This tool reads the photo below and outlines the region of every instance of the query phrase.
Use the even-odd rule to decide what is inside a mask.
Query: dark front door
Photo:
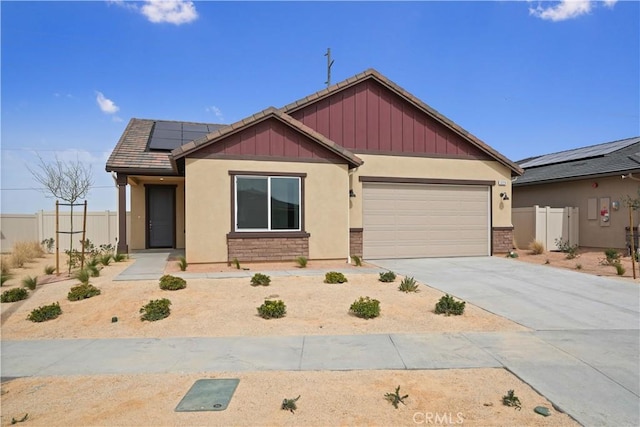
[[[147,248],[173,248],[175,245],[175,186],[151,185],[147,185],[146,190]]]

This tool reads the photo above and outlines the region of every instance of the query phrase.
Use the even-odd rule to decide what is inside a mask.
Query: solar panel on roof
[[[184,123],[182,129],[183,131],[194,132],[203,132],[207,133],[208,131],[208,126],[205,124],[190,124]]]
[[[623,140],[581,148],[555,153],[544,155],[522,163],[519,165],[524,168],[547,165],[557,163],[561,163],[576,160],[589,158],[606,155],[624,148],[638,142],[640,138],[631,138]]]
[[[176,130],[181,131],[182,129],[182,123],[172,122],[167,122],[160,121],[156,122],[154,127],[155,129]]]
[[[184,123],[176,122],[156,121],[150,136],[149,143],[149,149],[154,150],[170,151],[194,140],[199,139],[219,128],[223,127],[226,125],[210,124]]]

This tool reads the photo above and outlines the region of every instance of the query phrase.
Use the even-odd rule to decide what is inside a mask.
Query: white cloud
[[[119,107],[111,100],[107,98],[100,92],[96,92],[97,94],[96,100],[102,112],[109,114],[113,114],[119,111]]]
[[[551,5],[547,2],[538,1],[537,7],[529,7],[529,14],[542,19],[557,22],[572,19],[590,13],[595,6],[600,3],[609,8],[613,8],[618,0],[605,0],[601,1],[585,0],[563,0],[555,2]]]
[[[183,0],[144,0],[144,5],[140,7],[138,4],[132,1],[118,0],[107,0],[107,4],[111,4],[141,13],[152,23],[170,23],[179,25],[192,22],[198,18],[198,14],[193,1]]]
[[[169,23],[177,25],[191,22],[199,18],[193,1],[177,0],[146,0],[145,5],[141,7],[141,13],[147,17],[151,23]]]
[[[578,17],[591,11],[591,0],[563,0],[552,6],[544,7],[540,4],[535,8],[529,8],[529,14],[545,20],[557,21],[561,21]]]
[[[224,121],[224,118],[222,112],[218,107],[214,106],[210,106],[205,108],[206,111],[214,114],[217,120]]]

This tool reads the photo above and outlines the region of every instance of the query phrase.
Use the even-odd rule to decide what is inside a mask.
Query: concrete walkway
[[[423,259],[415,260],[378,260],[375,264],[404,275],[413,276],[416,280],[533,329],[533,333],[464,334],[467,338],[584,425],[615,425],[640,426],[640,283],[599,277],[578,272],[525,263],[510,258],[476,258]]]
[[[2,341],[2,377],[131,373],[169,373],[219,371],[429,369],[503,367],[508,369],[584,425],[640,426],[639,321],[640,292],[637,283],[619,281],[497,258],[464,258],[432,260],[392,260],[375,262],[383,269],[390,269],[400,274],[413,276],[418,280],[532,328],[527,332],[357,335],[353,336],[304,336],[132,339]],[[136,262],[122,274],[123,280],[159,278],[168,254],[135,254]]]
[[[162,275],[167,262],[170,256],[173,257],[182,252],[167,250],[165,251],[159,250],[153,251],[136,252],[130,256],[136,261],[119,274],[112,280],[119,281],[154,280],[159,279]],[[240,270],[235,271],[206,273],[176,272],[171,274],[187,279],[191,279],[206,278],[210,279],[233,278],[250,278],[258,271]],[[296,269],[271,271],[259,271],[273,277],[294,276],[323,276],[330,269],[306,269],[294,268]],[[332,270],[348,274],[376,274],[387,270],[380,268],[367,268],[363,267],[355,270],[353,268],[337,269]]]

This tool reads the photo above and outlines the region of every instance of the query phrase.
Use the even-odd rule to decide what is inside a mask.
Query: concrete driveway
[[[634,282],[606,278],[545,266],[534,265],[507,258],[483,257],[470,258],[375,260],[374,264],[403,275],[413,276],[416,280],[532,329],[526,333],[466,334],[471,341],[491,354],[508,368],[563,410],[585,425],[640,425],[640,285]]]

